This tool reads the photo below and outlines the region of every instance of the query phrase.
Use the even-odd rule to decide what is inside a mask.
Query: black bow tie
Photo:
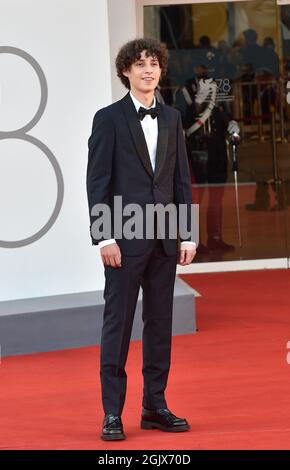
[[[138,111],[138,115],[141,121],[143,120],[146,115],[150,115],[152,119],[154,119],[159,115],[157,107],[148,109],[141,107],[140,107]]]

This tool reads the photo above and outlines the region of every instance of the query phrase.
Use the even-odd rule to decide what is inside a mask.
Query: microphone
[[[240,143],[241,139],[240,135],[236,132],[234,132],[234,133],[230,135],[230,143],[232,147],[232,166],[233,172],[237,172],[238,170],[237,148],[237,147],[239,143]]]

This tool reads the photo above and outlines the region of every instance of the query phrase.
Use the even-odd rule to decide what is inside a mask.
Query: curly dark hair
[[[166,75],[168,64],[168,51],[166,45],[155,39],[147,38],[143,38],[139,39],[136,39],[128,42],[120,49],[115,61],[116,68],[117,70],[117,74],[121,81],[127,89],[130,89],[130,83],[128,78],[124,76],[122,72],[130,69],[131,65],[141,58],[141,54],[145,49],[146,53],[146,57],[152,56],[157,58],[161,69],[161,79]]]

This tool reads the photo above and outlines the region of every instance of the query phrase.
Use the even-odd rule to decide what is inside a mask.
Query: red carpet
[[[169,405],[176,414],[187,417],[192,427],[190,432],[175,435],[158,431],[142,431],[139,427],[142,382],[141,373],[141,350],[139,342],[132,342],[127,369],[129,378],[127,399],[123,419],[128,440],[123,442],[103,443],[99,438],[102,415],[98,377],[99,348],[95,347],[3,359],[0,369],[1,388],[0,393],[1,414],[0,449],[203,449],[290,449],[290,366],[286,362],[287,351],[286,346],[290,336],[290,271],[277,270],[181,276],[203,295],[197,301],[199,333],[192,335],[176,337],[173,341],[172,370],[169,383],[167,397]]]

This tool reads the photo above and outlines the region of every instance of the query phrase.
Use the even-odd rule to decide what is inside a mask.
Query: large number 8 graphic
[[[43,227],[36,233],[22,240],[8,241],[0,240],[0,247],[9,248],[15,248],[24,246],[35,242],[48,232],[55,222],[58,216],[62,206],[64,193],[64,183],[61,169],[55,157],[48,147],[42,142],[36,138],[27,134],[38,122],[43,114],[47,103],[47,97],[48,93],[47,82],[43,71],[37,61],[30,55],[24,51],[14,47],[0,46],[0,53],[12,54],[20,57],[28,62],[33,68],[36,73],[40,83],[41,93],[41,100],[37,111],[33,118],[25,125],[18,129],[11,131],[0,132],[0,140],[7,139],[15,139],[28,142],[37,147],[44,153],[50,162],[54,170],[57,182],[57,196],[54,209],[50,217]]]

